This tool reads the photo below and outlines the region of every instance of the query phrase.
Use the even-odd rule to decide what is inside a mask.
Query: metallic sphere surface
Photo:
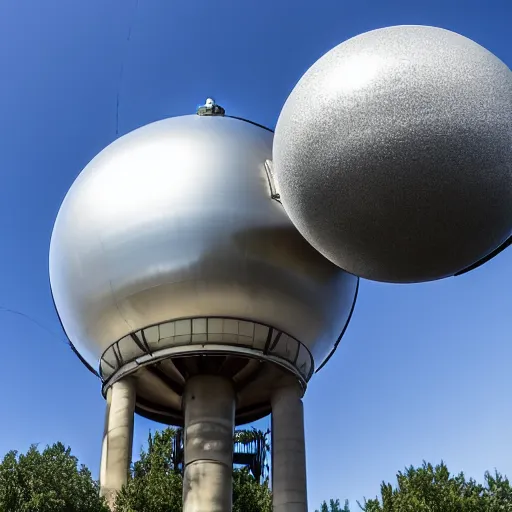
[[[302,342],[311,352],[317,368],[333,349],[349,318],[357,286],[357,278],[343,271],[324,258],[306,242],[290,221],[281,204],[271,198],[265,163],[271,156],[273,133],[250,123],[225,117],[191,115],[163,120],[140,128],[114,142],[93,159],[75,181],[63,202],[55,223],[50,246],[50,278],[55,304],[68,337],[87,362],[96,368],[103,352],[115,342],[141,329],[174,320],[211,317],[234,318],[260,323],[280,329]],[[127,354],[116,354],[122,362]]]
[[[512,232],[512,73],[506,65],[483,47],[460,35],[443,29],[421,26],[397,26],[364,33],[339,45],[319,59],[301,78],[284,105],[277,124],[273,148],[273,163],[284,207],[295,225],[307,240],[328,259],[347,271],[372,280],[403,283],[428,281],[450,276],[482,259],[507,239]]]

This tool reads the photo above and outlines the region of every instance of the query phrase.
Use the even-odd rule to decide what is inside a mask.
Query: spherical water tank
[[[182,355],[230,353],[284,364],[306,380],[334,349],[350,317],[359,280],[330,263],[304,240],[271,193],[271,176],[265,165],[271,159],[273,132],[251,123],[227,117],[193,115],[162,120],[135,130],[110,145],[83,170],[65,197],[55,223],[50,246],[50,281],[55,304],[68,337],[82,357],[95,368],[99,365],[105,382],[142,366]],[[146,397],[149,401],[155,394],[147,383]]]
[[[283,107],[276,129],[273,152],[274,166],[284,207],[296,226],[309,242],[331,261],[350,272],[372,280],[404,283],[426,281],[451,276],[485,258],[512,234],[512,72],[504,63],[480,45],[458,34],[438,28],[417,26],[400,26],[371,31],[344,42],[320,58],[299,81]]]

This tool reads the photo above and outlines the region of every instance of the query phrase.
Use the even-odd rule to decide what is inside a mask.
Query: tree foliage
[[[149,435],[147,450],[142,450],[138,461],[133,464],[132,476],[129,482],[118,495],[116,502],[116,512],[182,512],[182,476],[179,468],[174,467],[173,446],[173,439],[176,433],[176,429],[168,428]],[[272,508],[270,490],[267,481],[261,484],[251,475],[247,468],[233,470],[233,512],[271,512]],[[242,434],[241,439],[248,439]]]
[[[415,468],[411,466],[402,472],[398,472],[395,486],[385,482],[381,483],[380,497],[370,500],[365,500],[363,504],[358,503],[360,509],[366,512],[512,512],[512,487],[508,479],[497,472],[493,475],[487,471],[485,475],[484,484],[479,484],[472,478],[467,479],[463,472],[452,476],[443,462],[436,466],[424,462],[421,467]],[[342,511],[338,501],[331,500],[330,504],[323,503],[319,512],[351,512],[347,504]]]
[[[390,512],[412,510],[419,512],[487,512],[512,511],[512,489],[508,480],[496,472],[494,476],[489,473],[485,473],[485,484],[478,484],[473,478],[467,479],[462,472],[456,475],[451,475],[444,463],[434,466],[425,462],[418,468],[411,467],[397,474],[397,483],[395,487],[388,483],[381,483],[381,498],[367,501],[361,508],[366,512]]]
[[[320,511],[317,510],[316,512],[350,512],[349,504],[349,500],[345,500],[345,503],[343,508],[342,509],[340,503],[339,498],[335,500],[331,499],[328,504],[325,500],[322,504],[320,508]]]
[[[26,454],[20,454],[15,451],[8,452],[0,464],[0,512],[108,512],[105,502],[99,496],[99,486],[92,478],[90,471],[83,465],[79,466],[76,458],[71,453],[70,447],[66,448],[62,443],[56,443],[40,452],[36,445],[31,446]]]
[[[132,477],[128,483],[118,495],[116,502],[116,510],[120,512],[182,512],[182,477],[177,468],[174,467],[173,458],[173,446],[172,442],[176,431],[171,427],[153,434],[149,433],[147,450],[142,449],[139,460],[133,464]]]
[[[99,495],[99,486],[85,466],[79,464],[69,449],[59,442],[40,451],[34,444],[24,455],[14,451],[7,453],[0,465],[0,512],[109,512],[105,502]],[[444,463],[434,466],[425,462],[419,468],[410,467],[398,473],[395,485],[382,482],[379,497],[359,503],[359,509],[365,512],[512,512],[512,487],[508,479],[499,473],[486,473],[483,485],[462,474],[451,475]],[[139,460],[133,464],[129,482],[118,495],[116,503],[116,512],[182,512],[182,476],[180,467],[175,467],[174,446],[176,430],[168,428],[149,435],[147,448],[141,451]],[[266,478],[261,484],[247,467],[233,470],[233,512],[272,512],[271,492]],[[348,500],[342,508],[339,499],[322,503],[319,512],[350,512]],[[237,433],[233,442],[248,443],[253,439],[266,440],[266,434],[253,431]],[[262,442],[262,451],[268,447]]]
[[[233,470],[233,512],[272,512],[272,498],[268,483],[268,478],[262,485],[249,472],[247,468]]]

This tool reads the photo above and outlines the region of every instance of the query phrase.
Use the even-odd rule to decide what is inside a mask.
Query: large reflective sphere
[[[193,115],[159,121],[129,133],[106,148],[82,171],[65,198],[55,224],[50,247],[50,277],[55,303],[68,337],[91,366],[98,367],[101,358],[104,379],[131,361],[150,361],[153,356],[223,349],[250,355],[281,357],[297,367],[302,359],[306,370],[299,368],[306,380],[315,367],[332,351],[349,318],[357,287],[357,278],[341,270],[315,251],[292,225],[281,204],[272,199],[265,163],[271,156],[273,133],[250,123],[225,117],[202,117]]]
[[[499,246],[512,233],[512,74],[507,66],[487,50],[463,36],[438,28],[415,26],[399,26],[372,31],[348,40],[323,56],[304,75],[290,95],[280,115],[274,139],[273,160],[284,206],[293,222],[307,240],[327,258],[349,272],[373,280],[391,282],[421,282],[450,276],[478,261]]]

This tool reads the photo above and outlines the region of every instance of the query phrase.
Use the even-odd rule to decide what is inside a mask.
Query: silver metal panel
[[[264,162],[271,158],[273,133],[243,121],[220,117],[183,116],[154,123],[130,133],[110,145],[91,162],[76,180],[63,202],[55,224],[50,247],[50,279],[56,306],[67,334],[74,345],[90,364],[97,367],[101,355],[110,345],[131,333],[155,324],[192,317],[229,317],[262,323],[282,330],[304,343],[312,353],[316,368],[331,350],[348,319],[357,286],[357,278],[342,271],[323,257],[306,242],[289,220],[281,205],[272,200]],[[191,329],[188,322],[173,324],[170,336],[179,337],[181,327]],[[189,337],[193,333],[186,331],[181,336]]]

